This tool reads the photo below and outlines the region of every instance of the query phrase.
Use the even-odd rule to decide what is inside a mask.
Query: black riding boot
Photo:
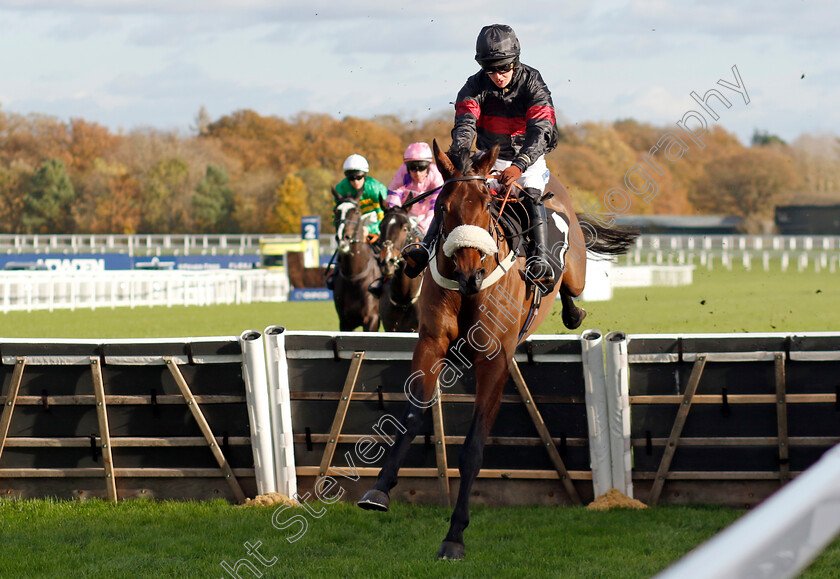
[[[526,278],[530,281],[545,288],[544,293],[549,293],[555,285],[555,279],[553,270],[545,255],[548,242],[547,235],[547,215],[544,205],[535,201],[540,197],[540,190],[526,189],[527,195],[523,195],[521,199],[530,221],[530,234],[532,242],[529,247],[530,255],[526,263]]]
[[[383,287],[386,277],[382,276],[373,281],[368,287],[368,291],[376,298],[380,298],[383,292]]]
[[[413,279],[420,275],[425,269],[428,264],[430,257],[431,247],[435,241],[439,234],[440,226],[440,220],[436,214],[429,226],[427,233],[421,243],[412,245],[401,253],[405,263],[404,271],[406,276]]]

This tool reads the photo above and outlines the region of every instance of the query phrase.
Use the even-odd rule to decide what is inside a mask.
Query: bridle
[[[395,270],[403,263],[402,252],[408,246],[416,242],[416,238],[412,234],[413,228],[411,219],[408,213],[404,210],[405,221],[400,230],[405,232],[406,236],[401,247],[397,250],[393,241],[389,239],[385,239],[386,225],[386,220],[400,214],[400,212],[389,210],[380,224],[380,229],[382,242],[382,246],[379,258],[380,267],[386,264],[392,264]]]
[[[363,230],[361,212],[358,203],[348,199],[340,202],[337,206],[335,212],[337,213],[340,207],[345,204],[353,206],[343,211],[336,228],[336,240],[338,244],[338,252],[343,254],[356,255],[360,251],[353,251],[352,246],[367,242],[364,236],[358,237],[359,230]],[[355,225],[352,237],[344,236],[348,225]],[[354,209],[357,210],[359,215],[357,219],[348,219],[347,215]]]
[[[496,258],[496,267],[482,282],[480,290],[490,286],[500,280],[510,269],[514,264],[519,254],[520,246],[518,244],[510,246],[509,254],[500,260],[497,252],[493,254]],[[490,223],[486,232],[497,246],[500,239],[507,239],[499,224],[502,213],[510,198],[512,186],[507,188],[500,211],[494,219],[491,211]],[[459,290],[458,282],[443,276],[438,270],[436,261],[433,257],[430,263],[430,271],[435,282],[444,289]],[[444,182],[441,191],[449,184],[454,182],[475,181],[483,181],[486,185],[489,175],[463,175],[456,177],[452,177]],[[445,243],[449,234],[445,230],[445,226],[441,226],[439,236],[435,241],[436,250],[445,249]],[[482,264],[488,254],[480,250]],[[488,202],[488,212],[490,208],[490,202]],[[491,199],[494,194],[490,191]],[[458,226],[454,231],[463,226]]]

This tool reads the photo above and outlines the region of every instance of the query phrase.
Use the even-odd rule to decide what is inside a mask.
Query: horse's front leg
[[[492,359],[483,359],[475,361],[476,389],[476,398],[472,423],[461,450],[459,461],[460,483],[456,505],[450,520],[450,528],[438,551],[438,557],[442,559],[463,559],[465,551],[463,533],[470,521],[469,510],[469,499],[473,483],[481,468],[485,443],[500,408],[502,391],[509,374],[507,356],[502,352]]]
[[[373,488],[366,493],[358,503],[361,508],[368,510],[388,511],[390,502],[390,490],[397,484],[398,474],[411,443],[422,427],[425,410],[433,404],[439,394],[436,377],[431,370],[445,356],[449,343],[449,339],[435,339],[421,336],[415,349],[412,366],[412,373],[406,384],[406,393],[409,400],[401,422],[404,429],[400,431],[387,457],[384,465]]]

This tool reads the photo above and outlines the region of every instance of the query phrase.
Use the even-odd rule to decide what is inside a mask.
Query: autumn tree
[[[139,223],[139,232],[148,233],[168,233],[182,229],[187,219],[184,209],[175,205],[174,200],[186,187],[189,179],[189,168],[185,162],[178,158],[167,158],[161,160],[146,174],[139,192],[140,200]]]
[[[228,174],[223,167],[209,165],[206,169],[205,177],[200,181],[192,198],[194,223],[197,232],[210,233],[233,233],[237,230],[234,218],[234,194],[232,189],[228,186],[229,180]]]
[[[209,113],[203,104],[194,118],[194,123],[190,128],[197,136],[205,135],[209,126],[212,122],[212,120]]]
[[[756,129],[753,134],[752,139],[752,146],[759,146],[786,145],[787,143],[777,135],[771,134],[767,131],[760,131]]]
[[[268,169],[250,171],[241,175],[234,185],[237,221],[242,232],[255,233],[264,233],[272,231],[270,223],[272,219],[276,193],[281,181],[276,171]]]
[[[17,163],[8,169],[0,169],[0,233],[23,233],[23,217],[25,192],[32,176],[32,170],[24,164]]]
[[[275,233],[296,233],[300,231],[301,217],[307,213],[307,206],[306,199],[307,193],[303,181],[295,175],[289,175],[278,188],[276,192],[276,199],[270,223],[271,230]]]
[[[692,203],[700,210],[710,213],[742,216],[747,220],[747,228],[757,232],[759,222],[772,216],[776,202],[795,182],[796,178],[790,158],[775,150],[763,148],[751,148],[734,155],[721,156],[706,165],[704,175],[698,182],[697,187],[691,196]]]
[[[333,171],[327,168],[319,167],[313,167],[302,170],[299,175],[308,193],[307,201],[309,214],[320,216],[324,231],[333,232],[333,222],[334,200],[331,191],[336,182]]]
[[[824,134],[822,135],[802,134],[790,146],[790,153],[795,163],[797,174],[801,176],[801,187],[800,196],[811,202],[840,202],[840,140],[837,136]]]
[[[32,233],[74,233],[74,224],[71,208],[76,195],[72,182],[67,174],[65,165],[61,160],[53,159],[41,165],[35,172],[30,179],[28,190],[24,198],[24,204],[22,217],[25,231]]]
[[[83,172],[91,168],[95,159],[101,158],[114,149],[119,139],[110,133],[108,129],[95,123],[90,123],[82,119],[71,119],[69,126],[68,152],[72,169]]]

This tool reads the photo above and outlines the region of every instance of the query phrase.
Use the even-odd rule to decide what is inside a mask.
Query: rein
[[[414,296],[410,298],[409,303],[400,303],[394,300],[390,291],[388,296],[390,304],[395,307],[399,309],[407,310],[416,303],[419,299],[422,288],[423,282],[421,277],[421,282]]]
[[[413,196],[411,200],[402,205],[402,207],[407,209],[412,205],[428,197],[436,192],[440,191],[443,187],[452,182],[472,180],[486,180],[486,177],[481,175],[472,175],[468,176],[464,176],[451,178],[444,182],[440,187],[425,191],[415,196]]]
[[[414,204],[424,199],[441,190],[443,186],[425,191],[414,196],[408,201],[400,206],[405,209],[407,209]]]
[[[343,269],[339,272],[342,279],[349,281],[356,281],[363,278],[367,276],[371,270],[375,268],[375,260],[369,260],[367,265],[365,269],[360,273],[348,276],[344,274]]]

